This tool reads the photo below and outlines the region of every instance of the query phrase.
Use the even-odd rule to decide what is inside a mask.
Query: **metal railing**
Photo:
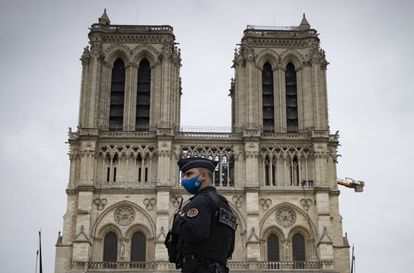
[[[177,137],[182,138],[188,138],[197,139],[201,138],[216,139],[224,139],[235,138],[240,137],[240,134],[224,133],[226,132],[221,133],[217,132],[181,132],[177,134]]]
[[[121,32],[125,31],[128,32],[132,31],[137,32],[165,32],[172,33],[173,29],[174,28],[168,25],[109,25],[93,24],[91,28],[93,30],[102,30],[112,32]]]
[[[297,26],[272,26],[254,25],[247,25],[246,29],[253,30],[276,30],[293,31],[297,31],[301,29]]]
[[[213,127],[203,126],[184,126],[180,128],[180,132],[205,132],[224,133],[230,133],[232,129],[231,127],[225,126],[217,126]]]

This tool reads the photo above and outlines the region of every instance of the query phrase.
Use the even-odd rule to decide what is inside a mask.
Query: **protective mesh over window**
[[[104,250],[103,261],[106,262],[116,262],[117,260],[117,244],[118,244],[117,240],[117,236],[114,232],[110,231],[105,235],[104,242]]]
[[[292,252],[293,261],[305,261],[305,242],[304,237],[300,234],[298,233],[293,236],[292,243],[292,248],[293,254]]]
[[[266,62],[263,67],[262,74],[262,99],[263,103],[262,107],[263,113],[263,130],[266,132],[274,132],[274,97],[273,74],[272,65],[268,62]]]
[[[131,244],[131,261],[134,262],[138,262],[145,261],[146,251],[146,240],[144,234],[140,232],[135,232],[132,237]]]
[[[151,75],[151,71],[150,64],[148,60],[144,58],[139,64],[138,73],[137,89],[136,106],[136,130],[141,131],[150,129],[149,128],[150,101]]]
[[[109,130],[115,131],[122,130],[123,124],[124,101],[125,79],[125,67],[124,62],[119,57],[114,63],[112,70],[111,87],[110,109],[109,120]]]
[[[292,63],[288,63],[285,74],[286,92],[286,106],[287,128],[287,132],[298,132],[298,114],[297,91],[297,86],[296,71],[294,66]]]
[[[268,261],[271,261],[276,262],[280,261],[279,248],[279,241],[278,237],[274,234],[270,234],[267,239],[267,257]]]

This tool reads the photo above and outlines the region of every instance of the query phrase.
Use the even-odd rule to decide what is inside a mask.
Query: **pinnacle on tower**
[[[303,17],[301,22],[299,26],[299,27],[301,30],[305,30],[310,29],[310,25],[305,16],[305,13],[303,13]]]
[[[106,8],[105,7],[104,12],[100,18],[97,20],[99,20],[99,24],[105,25],[109,25],[110,23],[109,17],[108,16],[106,12]]]

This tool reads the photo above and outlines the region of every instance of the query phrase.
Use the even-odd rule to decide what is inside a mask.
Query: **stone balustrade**
[[[293,272],[303,273],[312,272],[334,273],[333,268],[333,262],[329,261],[318,262],[314,261],[310,262],[306,261],[290,261],[278,262],[256,261],[232,261],[227,264],[231,272],[260,272],[267,271],[286,272],[284,273]],[[145,272],[179,272],[175,269],[175,265],[171,263],[159,261],[160,262],[71,262],[70,272],[82,271],[83,272],[130,272],[134,271]]]
[[[172,34],[173,29],[171,26],[167,25],[111,25],[93,24],[91,28],[93,30],[102,30],[112,32],[122,32],[131,31],[135,33],[136,32],[171,32]]]

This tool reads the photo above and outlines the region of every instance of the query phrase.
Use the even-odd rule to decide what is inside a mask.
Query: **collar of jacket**
[[[195,197],[201,193],[205,193],[213,191],[215,192],[217,191],[215,187],[213,186],[208,186],[204,188],[195,195],[190,198],[191,201],[194,197]]]

